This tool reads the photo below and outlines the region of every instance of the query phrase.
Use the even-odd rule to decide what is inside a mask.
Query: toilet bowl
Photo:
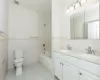
[[[16,59],[15,62],[16,71],[16,75],[21,75],[22,73],[22,71],[23,59]]]
[[[15,58],[14,59],[14,63],[16,70],[16,76],[23,74],[22,73],[23,59],[24,61],[23,55],[23,51],[15,51],[14,54]]]

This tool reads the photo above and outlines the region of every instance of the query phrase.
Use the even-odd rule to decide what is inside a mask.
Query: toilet
[[[14,65],[16,69],[16,76],[17,76],[22,74],[22,69],[24,57],[24,50],[15,50],[14,53]]]

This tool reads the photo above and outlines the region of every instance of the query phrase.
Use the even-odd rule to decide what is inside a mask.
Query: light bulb
[[[77,2],[75,5],[75,8],[77,8],[81,6],[80,3],[81,2]]]
[[[74,11],[75,10],[74,6],[71,6],[70,9],[70,11]]]

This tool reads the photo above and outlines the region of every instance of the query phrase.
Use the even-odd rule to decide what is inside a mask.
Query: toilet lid
[[[25,59],[21,58],[19,59],[15,59],[16,64],[17,62],[21,62]]]

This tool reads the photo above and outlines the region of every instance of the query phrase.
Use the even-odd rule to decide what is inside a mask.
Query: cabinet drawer
[[[89,62],[82,60],[78,60],[80,61],[78,66],[82,69],[83,69],[98,76],[100,76],[100,65],[99,65]]]
[[[81,75],[80,76],[80,80],[86,79],[87,80],[100,80],[100,77],[98,77],[90,73],[83,70],[80,70]]]
[[[79,64],[79,59],[73,57],[67,56],[61,56],[60,59],[66,62],[75,66],[78,66]]]

